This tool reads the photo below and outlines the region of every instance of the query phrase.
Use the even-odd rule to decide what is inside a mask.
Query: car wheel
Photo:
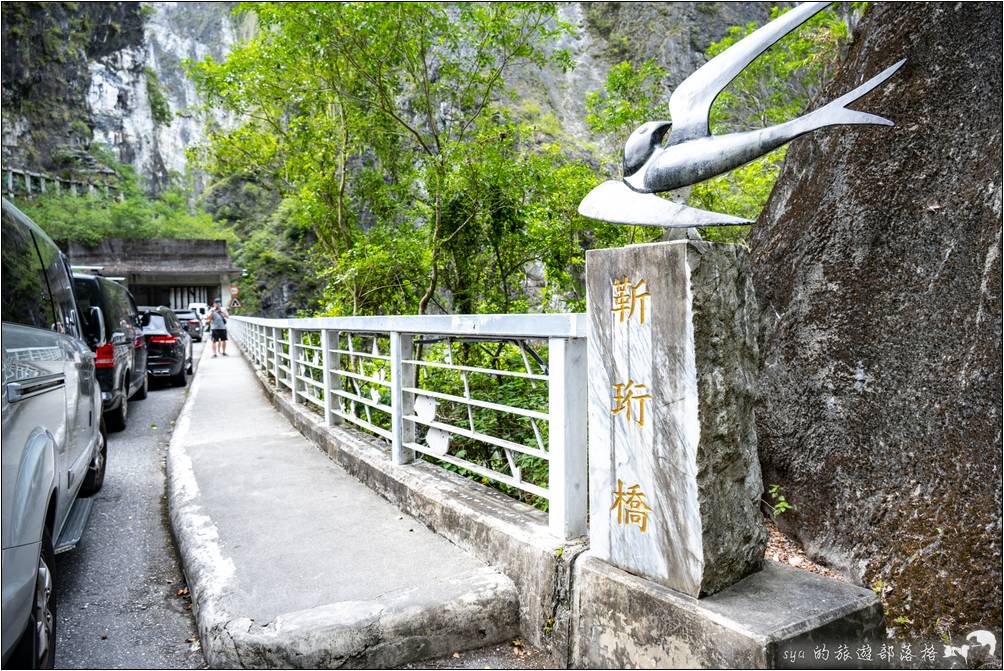
[[[123,390],[121,403],[117,408],[105,414],[106,425],[110,431],[114,432],[123,431],[127,426],[128,408],[128,394],[127,390]]]
[[[100,448],[93,458],[79,492],[79,496],[87,497],[97,493],[101,489],[105,476],[107,461],[107,442],[105,425],[102,420],[100,431]]]
[[[133,400],[142,400],[146,398],[148,393],[149,383],[149,375],[144,372],[143,378],[143,382],[140,388],[133,396]]]
[[[175,386],[179,387],[183,387],[187,385],[187,377],[186,366],[183,361],[181,367],[179,371],[176,375],[171,376],[171,383]]]
[[[11,661],[11,668],[52,669],[54,665],[56,632],[56,599],[53,581],[53,572],[55,564],[51,536],[47,528],[43,534],[41,551],[36,569],[35,584],[31,610],[27,627],[18,644]]]

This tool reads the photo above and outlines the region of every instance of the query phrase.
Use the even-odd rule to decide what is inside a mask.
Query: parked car
[[[90,508],[90,499],[82,498],[96,493],[103,485],[107,451],[101,417],[101,394],[95,378],[95,355],[81,338],[81,309],[75,301],[69,265],[54,243],[7,200],[2,200],[2,395],[2,618],[2,664],[4,668],[53,668],[56,638],[56,596],[54,589],[55,552],[73,548],[82,534]]]
[[[208,313],[210,307],[208,303],[197,303],[193,302],[188,304],[188,309],[196,313],[200,322],[205,320],[205,318]]]
[[[202,321],[197,313],[192,310],[181,310],[177,309],[173,311],[177,318],[181,322],[182,326],[195,342],[201,342],[203,338],[203,334]]]
[[[148,372],[155,377],[166,377],[176,386],[185,386],[187,382],[187,375],[193,371],[193,344],[189,333],[185,330],[173,311],[165,307],[145,308],[142,314],[143,331],[148,354],[147,362]]]
[[[125,287],[107,278],[95,275],[75,273],[74,285],[78,302],[87,315],[96,314],[90,308],[99,307],[100,319],[84,319],[84,331],[88,343],[96,354],[97,379],[101,387],[104,414],[108,428],[113,431],[125,430],[128,418],[128,404],[131,399],[140,400],[146,398],[148,388],[147,353],[137,306],[132,296]]]

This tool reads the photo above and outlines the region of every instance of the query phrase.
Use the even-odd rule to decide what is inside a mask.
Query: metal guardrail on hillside
[[[315,408],[328,426],[347,422],[388,442],[393,463],[408,464],[418,452],[446,467],[501,484],[503,490],[547,499],[551,532],[564,540],[585,535],[587,504],[586,415],[586,316],[582,314],[516,315],[404,316],[282,319],[231,317],[229,331],[256,368],[266,374],[279,391],[289,391],[293,403]]]
[[[20,196],[32,197],[37,194],[44,194],[51,190],[58,194],[65,192],[71,195],[96,195],[100,189],[103,195],[107,196],[111,195],[122,200],[123,195],[119,187],[107,183],[102,179],[96,182],[92,179],[85,180],[69,178],[5,166],[2,171],[3,176],[0,182],[0,190],[9,197]]]

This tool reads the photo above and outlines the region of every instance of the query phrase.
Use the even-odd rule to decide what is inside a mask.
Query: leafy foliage
[[[616,136],[622,141],[621,136],[651,119],[664,119],[669,117],[669,107],[665,92],[669,84],[669,72],[653,60],[647,60],[636,69],[631,63],[626,61],[612,67],[608,73],[604,88],[587,94],[585,105],[587,113],[586,122],[592,131]]]
[[[778,484],[771,484],[768,489],[769,494],[773,503],[766,502],[771,509],[771,515],[775,518],[787,511],[797,509],[793,505],[789,503],[782,492],[782,487]]]
[[[425,311],[436,295],[442,268],[444,211],[449,181],[477,138],[485,112],[493,109],[504,89],[505,70],[516,61],[544,64],[546,58],[540,44],[568,29],[554,20],[555,6],[535,3],[443,4],[337,3],[259,3],[241,6],[241,12],[254,12],[262,29],[258,37],[233,50],[222,63],[209,59],[189,66],[191,74],[210,102],[240,114],[246,122],[236,130],[213,134],[203,162],[220,175],[243,171],[291,201],[299,219],[311,223],[325,254],[336,263],[331,280],[370,277],[375,269],[368,256],[348,251],[374,233],[385,244],[397,232],[407,240],[422,235],[428,252],[419,265],[426,274],[425,288],[408,311]],[[370,309],[380,292],[372,290],[370,302],[358,300],[369,288],[349,289],[339,285],[330,289],[330,310]],[[567,55],[560,52],[551,58],[566,65]],[[413,277],[411,272],[391,276]],[[397,286],[412,287],[411,280]]]
[[[156,197],[150,197],[144,193],[137,177],[131,167],[121,164],[113,164],[120,176],[117,186],[120,197],[113,191],[106,192],[99,186],[93,195],[76,195],[49,190],[30,199],[18,198],[15,204],[54,239],[95,243],[106,237],[141,238],[234,239],[233,234],[204,211],[190,208],[185,193],[178,187],[169,188]]]
[[[153,120],[157,124],[170,126],[173,118],[169,104],[161,88],[159,79],[155,71],[151,67],[146,67],[144,71],[146,83],[146,88]]]

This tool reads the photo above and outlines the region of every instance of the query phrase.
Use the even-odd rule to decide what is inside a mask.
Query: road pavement
[[[185,583],[167,521],[165,491],[164,461],[173,426],[186,396],[187,388],[166,387],[163,383],[151,386],[147,400],[130,402],[127,430],[109,435],[107,474],[103,488],[98,494],[84,535],[76,550],[57,556],[57,631],[56,668],[201,668],[205,665]],[[195,344],[195,356],[197,361],[203,345]]]

